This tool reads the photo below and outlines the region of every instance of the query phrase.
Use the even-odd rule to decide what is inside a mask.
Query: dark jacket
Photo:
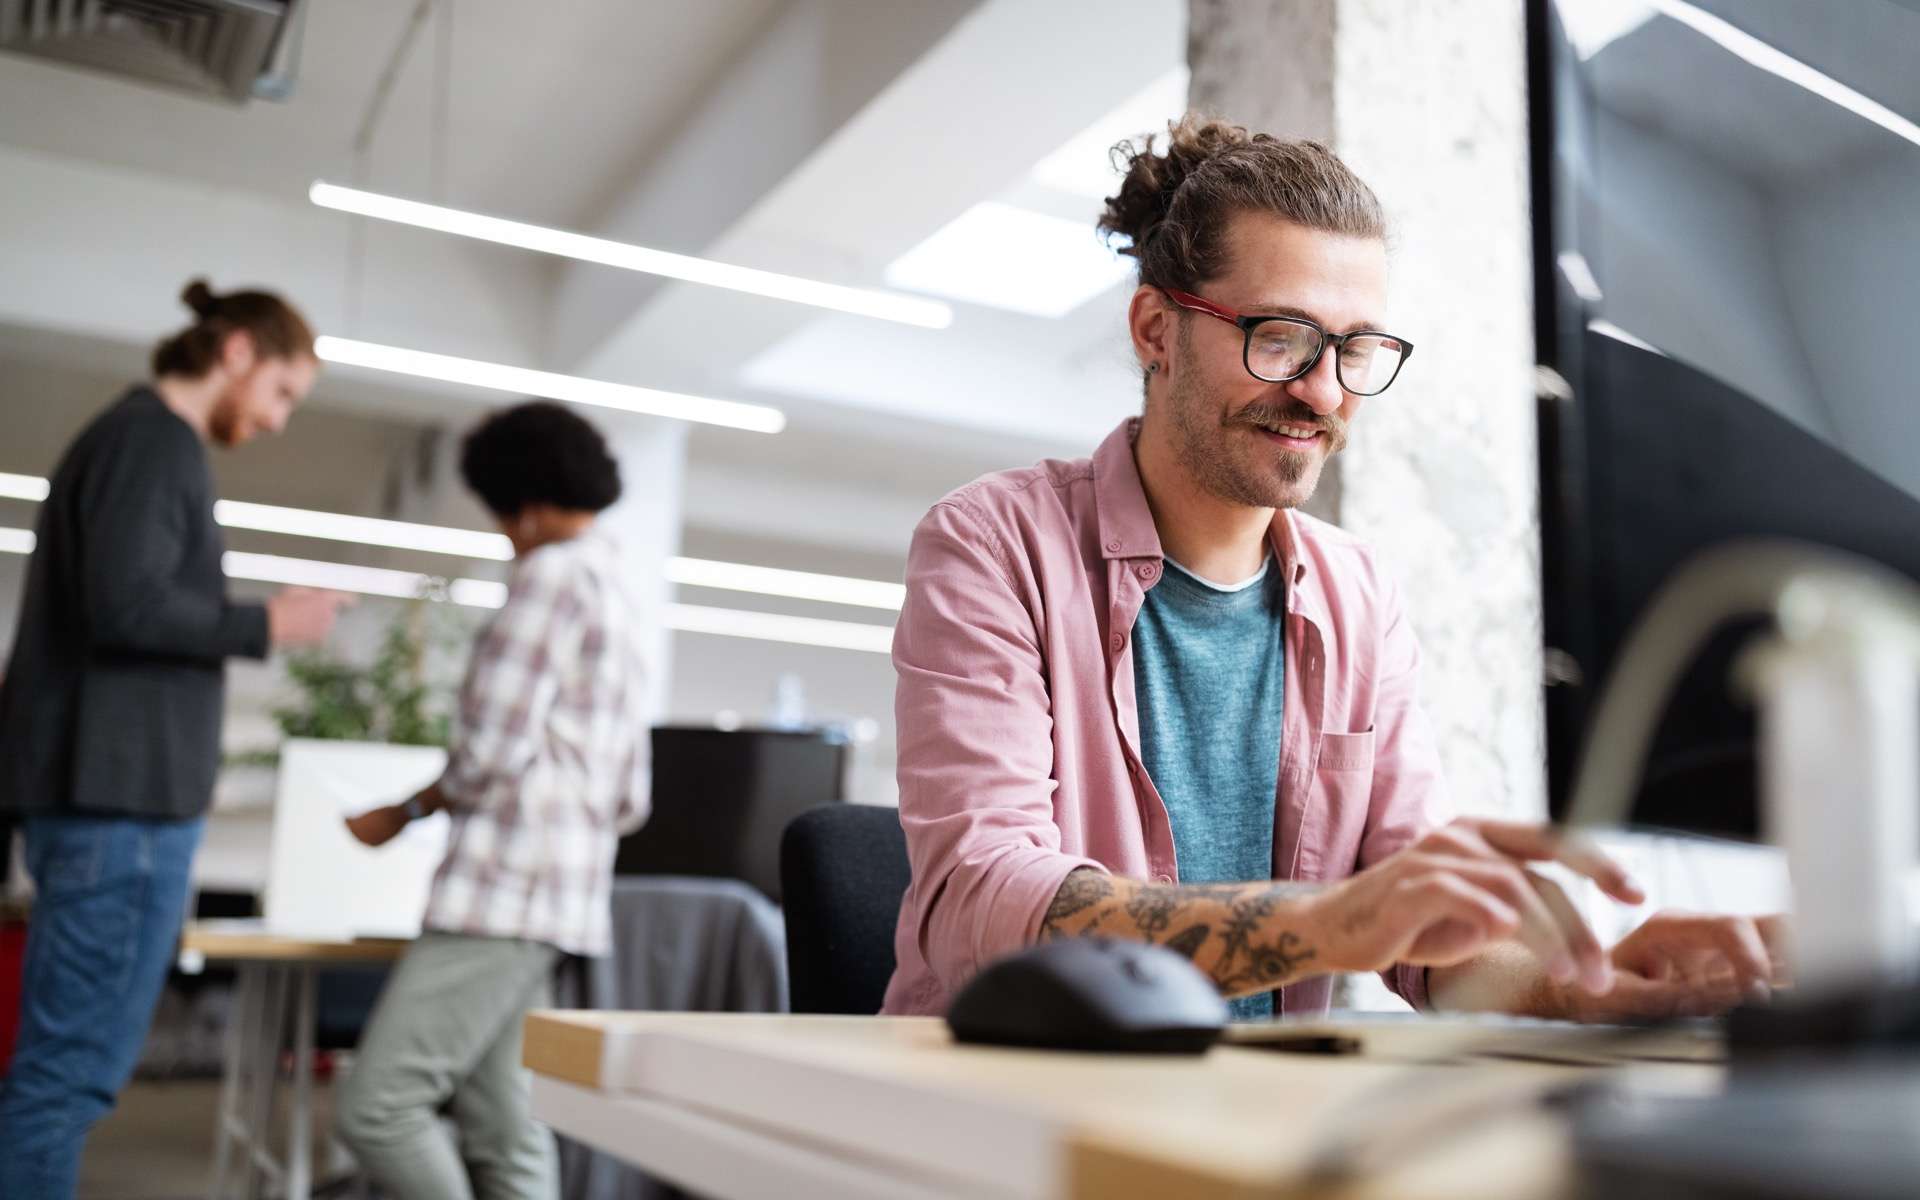
[[[226,657],[264,657],[269,647],[265,607],[228,601],[222,567],[223,540],[212,514],[214,492],[205,449],[196,434],[149,388],[137,387],[92,422],[65,453],[42,508],[11,660],[0,688],[0,812],[188,818],[203,813],[209,805],[220,753]]]

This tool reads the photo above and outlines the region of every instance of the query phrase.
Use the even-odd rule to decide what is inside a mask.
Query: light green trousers
[[[336,1131],[374,1181],[396,1200],[550,1200],[558,1192],[552,1136],[530,1116],[528,1072],[521,1066],[522,1020],[528,1009],[549,1003],[550,977],[560,951],[543,943],[428,932],[409,949],[387,981],[336,1104]],[[457,1145],[438,1119],[444,1111],[459,1130]]]

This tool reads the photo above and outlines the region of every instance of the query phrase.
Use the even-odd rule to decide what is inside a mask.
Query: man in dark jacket
[[[327,636],[340,601],[334,593],[284,591],[262,606],[227,599],[206,442],[235,448],[261,433],[279,433],[318,371],[311,332],[291,306],[266,292],[216,294],[198,281],[183,296],[197,316],[192,326],[156,348],[153,383],[134,387],[86,428],[62,458],[41,511],[13,652],[0,688],[0,812],[19,823],[36,892],[26,951],[20,1031],[9,1073],[0,1082],[0,1196],[38,1199],[72,1195],[84,1138],[131,1074],[171,959],[219,757],[225,658],[265,656],[273,644],[312,644]]]

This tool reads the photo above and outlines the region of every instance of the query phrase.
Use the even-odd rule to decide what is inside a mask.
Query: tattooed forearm
[[[1125,904],[1124,911],[1145,940],[1154,941],[1170,928],[1179,903],[1170,887],[1148,887],[1139,889]]]
[[[1111,898],[1114,890],[1112,880],[1105,872],[1083,867],[1070,873],[1059,889],[1043,921],[1043,929],[1051,932],[1073,917]]]
[[[1299,900],[1318,888],[1314,885],[1267,882],[1242,884],[1156,885],[1115,877],[1093,868],[1079,868],[1066,877],[1042,922],[1043,938],[1077,937],[1093,934],[1161,944],[1191,959],[1230,995],[1266,990],[1312,974],[1316,951],[1302,922]]]

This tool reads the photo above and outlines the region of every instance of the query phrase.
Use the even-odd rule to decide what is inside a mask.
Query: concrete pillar
[[[1270,133],[1324,139],[1376,190],[1389,214],[1393,269],[1392,322],[1417,348],[1401,380],[1362,411],[1337,475],[1337,490],[1314,507],[1372,543],[1401,583],[1426,654],[1425,693],[1456,799],[1463,813],[1544,816],[1535,437],[1533,416],[1523,15],[1520,5],[1495,0],[1190,0],[1189,50],[1193,104]]]
[[[600,519],[623,546],[632,590],[648,640],[648,713],[656,721],[664,712],[673,665],[671,657],[672,638],[663,618],[672,592],[665,573],[668,559],[680,553],[687,435],[687,425],[676,421],[636,417],[600,422],[620,463],[624,497]]]

